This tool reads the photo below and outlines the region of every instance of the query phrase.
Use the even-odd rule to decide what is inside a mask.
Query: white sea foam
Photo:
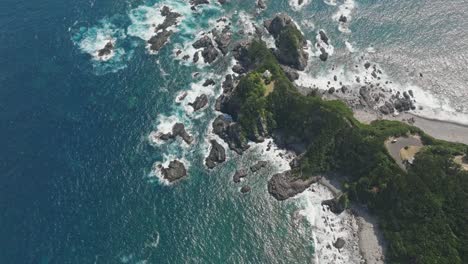
[[[315,253],[315,263],[331,263],[338,264],[361,263],[362,259],[360,255],[357,237],[358,227],[356,220],[349,212],[345,211],[338,215],[331,212],[327,207],[320,204],[324,200],[333,198],[333,193],[321,184],[313,184],[311,188],[296,196],[294,199],[301,210],[299,214],[305,217],[312,227],[312,233],[314,241]],[[334,248],[333,243],[339,238],[343,238],[346,242],[344,247],[341,249]]]
[[[259,156],[269,161],[276,170],[271,172],[272,173],[282,172],[291,169],[290,162],[297,156],[291,151],[285,150],[278,147],[274,142],[272,138],[267,138],[264,142],[253,144],[249,151],[254,151],[257,157]]]
[[[336,0],[324,0],[324,3],[328,5],[335,6],[337,5]]]
[[[349,29],[349,25],[352,19],[352,14],[354,10],[356,7],[355,1],[353,0],[345,0],[342,4],[338,6],[338,10],[332,17],[335,21],[339,22],[339,30],[344,33],[351,33],[351,30]],[[340,22],[339,21],[339,20],[341,16],[342,16],[346,17],[347,21],[346,23]]]
[[[347,49],[350,53],[352,53],[356,52],[356,49],[354,47],[349,41],[345,41],[345,45]]]
[[[299,4],[299,0],[288,0],[289,4],[290,5],[292,9],[297,11],[301,9],[305,6],[309,4],[309,0],[303,0],[301,4]]]
[[[316,43],[315,48],[316,46],[316,51],[314,55],[318,57],[321,53],[321,48],[325,49],[329,56],[332,56],[334,52],[334,48],[332,44],[331,43],[331,39],[329,35],[327,35],[328,39],[328,44],[324,42],[321,38],[319,33],[317,33],[316,38]],[[325,30],[321,29],[320,31],[322,31],[326,34]]]

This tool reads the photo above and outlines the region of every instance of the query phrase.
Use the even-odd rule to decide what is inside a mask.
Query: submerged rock
[[[226,159],[225,149],[215,140],[210,140],[211,145],[211,149],[209,154],[205,161],[206,166],[210,169],[213,169],[216,165],[225,161]]]
[[[308,188],[311,184],[317,182],[321,178],[320,176],[310,177],[305,179],[297,177],[295,174],[294,176],[291,170],[285,172],[276,174],[272,176],[272,177],[268,182],[268,190],[271,195],[276,199],[280,201],[285,200],[298,194],[302,192]]]
[[[242,192],[240,193],[246,193],[251,191],[251,187],[247,185],[245,186],[243,186],[240,191]]]
[[[165,168],[161,165],[158,166],[161,171],[163,178],[168,180],[169,182],[173,182],[179,180],[187,175],[187,172],[185,167],[183,163],[177,160],[174,160],[170,162],[168,167],[166,168]]]
[[[202,86],[206,87],[211,85],[215,85],[215,81],[214,80],[210,78],[211,79],[208,79],[204,82]]]
[[[239,183],[241,180],[243,178],[247,176],[247,171],[244,169],[239,169],[241,170],[237,170],[233,176],[233,180],[235,183]]]

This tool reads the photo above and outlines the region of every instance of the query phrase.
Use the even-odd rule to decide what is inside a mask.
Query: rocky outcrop
[[[211,39],[211,38],[206,35],[194,42],[192,45],[195,49],[203,49],[201,53],[202,57],[204,58],[204,62],[209,64],[216,60],[217,57],[219,53],[217,49],[215,48]]]
[[[226,160],[226,157],[225,150],[222,145],[220,145],[216,140],[212,140],[210,141],[211,145],[211,149],[209,154],[205,161],[206,166],[210,169],[213,169],[217,164],[222,163]]]
[[[98,52],[98,56],[100,57],[107,56],[111,54],[114,48],[114,46],[112,42],[113,41],[110,41],[106,43],[105,47],[99,50]]]
[[[197,6],[199,5],[208,4],[209,4],[209,0],[190,0],[189,2],[191,6],[191,9],[195,11]]]
[[[239,183],[241,180],[243,178],[247,176],[247,171],[244,169],[238,169],[240,170],[236,170],[235,174],[233,176],[233,180],[235,183]]]
[[[311,184],[317,182],[321,178],[320,176],[310,177],[306,179],[299,178],[293,174],[291,170],[285,172],[276,174],[272,176],[272,177],[268,182],[268,190],[271,195],[276,199],[280,201],[285,200],[298,194],[302,192],[308,188]]]
[[[161,10],[161,15],[165,17],[163,23],[159,25],[155,28],[156,35],[153,36],[147,41],[150,46],[150,50],[155,52],[160,50],[167,42],[170,37],[174,32],[171,30],[167,30],[168,28],[177,24],[178,23],[178,19],[181,15],[179,13],[173,12],[165,5]]]
[[[208,86],[215,85],[215,81],[212,79],[210,78],[206,80],[205,81],[202,86],[206,87]]]
[[[164,30],[160,32],[159,32],[154,36],[149,39],[148,42],[152,51],[158,51],[165,45],[169,38],[173,33],[173,32],[169,30],[169,31]]]
[[[166,140],[174,139],[178,137],[182,138],[187,144],[191,144],[193,141],[193,137],[189,135],[185,129],[185,126],[181,123],[177,123],[173,126],[172,131],[173,132],[167,133],[159,133],[157,137],[161,140],[168,141]]]
[[[247,141],[242,134],[242,130],[239,124],[233,122],[225,116],[221,115],[214,120],[213,125],[213,132],[226,142],[231,150],[235,151],[236,153],[241,154],[249,148]]]
[[[258,8],[262,9],[266,9],[267,5],[266,7],[266,4],[264,0],[257,0],[256,4]]]
[[[193,137],[189,135],[185,129],[185,126],[181,123],[177,123],[173,126],[172,130],[172,134],[171,137],[173,138],[177,137],[181,137],[187,144],[191,144],[193,141]]]
[[[275,42],[277,50],[274,52],[280,63],[291,67],[298,70],[304,70],[307,64],[308,54],[303,48],[306,47],[307,43],[304,37],[289,16],[285,14],[277,14],[273,19],[265,21],[264,25],[270,34],[275,38]]]
[[[202,94],[196,98],[194,102],[188,104],[193,107],[194,111],[197,111],[201,109],[207,105],[208,103],[208,98],[206,94]]]
[[[268,162],[266,161],[258,161],[256,164],[250,167],[251,172],[255,173],[256,172],[265,167],[266,165],[267,167]]]
[[[230,28],[231,27],[227,26],[220,31],[216,29],[212,29],[212,34],[215,42],[218,48],[221,52],[225,56],[228,52],[232,37],[232,33],[230,32]]]
[[[160,170],[164,179],[168,180],[169,182],[173,182],[179,180],[184,177],[187,176],[187,172],[185,167],[183,163],[177,160],[172,160],[169,164],[167,168],[165,168],[161,165],[157,165]]]

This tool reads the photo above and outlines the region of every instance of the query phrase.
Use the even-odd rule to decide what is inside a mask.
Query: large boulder
[[[173,182],[179,180],[187,175],[187,172],[185,167],[183,163],[177,160],[174,160],[170,162],[168,167],[166,168],[165,168],[161,165],[158,166],[161,171],[163,178],[169,181],[169,182]]]
[[[266,165],[267,167],[268,162],[266,161],[258,161],[257,163],[250,167],[250,170],[254,173],[260,170],[260,169],[265,167]]]
[[[151,37],[148,41],[151,50],[155,52],[158,51],[165,45],[169,38],[173,33],[171,30],[167,31],[168,30],[163,30],[159,32],[155,35],[156,36]]]
[[[239,183],[241,180],[243,178],[247,176],[247,171],[244,169],[238,169],[240,170],[236,170],[235,174],[233,176],[233,180],[235,183]]]
[[[226,160],[226,157],[225,150],[222,145],[220,145],[216,140],[212,140],[210,141],[211,145],[211,149],[209,154],[205,161],[206,166],[210,169],[213,169],[217,164],[222,163]]]
[[[107,42],[105,46],[103,47],[105,48],[100,49],[98,52],[98,56],[100,57],[107,56],[111,54],[114,48],[114,46],[112,42],[113,41],[108,41],[110,42]]]
[[[340,238],[337,239],[333,244],[334,247],[338,249],[339,249],[343,248],[345,244],[345,240],[344,239],[340,237]]]
[[[185,126],[181,123],[177,123],[173,126],[172,130],[172,134],[171,136],[172,138],[181,137],[187,144],[191,144],[193,141],[193,137],[189,135],[185,129]]]
[[[193,107],[194,111],[197,111],[204,107],[208,104],[208,98],[206,94],[202,94],[196,98],[194,102],[188,104]]]
[[[302,192],[308,188],[311,184],[316,182],[322,177],[317,176],[306,178],[301,178],[294,175],[292,171],[288,169],[288,171],[276,174],[272,176],[272,177],[268,182],[268,190],[271,195],[276,199],[280,201],[285,200],[298,194]]]

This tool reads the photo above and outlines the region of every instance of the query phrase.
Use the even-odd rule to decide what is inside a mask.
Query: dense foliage
[[[296,177],[306,177],[325,172],[336,171],[347,175],[345,187],[349,198],[366,205],[379,216],[381,226],[389,243],[389,259],[391,263],[468,263],[468,252],[465,246],[468,241],[468,173],[460,168],[453,160],[454,155],[461,155],[466,150],[466,146],[433,139],[415,127],[394,121],[376,121],[369,125],[359,123],[353,116],[352,112],[344,103],[337,101],[325,101],[318,97],[301,95],[286,77],[271,52],[260,42],[254,42],[250,48],[251,61],[255,61],[257,70],[244,77],[239,84],[242,91],[244,103],[240,115],[240,121],[247,134],[254,125],[248,119],[256,120],[256,116],[270,117],[269,130],[278,129],[306,144],[307,150],[295,172]],[[384,146],[384,141],[391,136],[401,136],[409,134],[416,134],[420,135],[426,147],[417,155],[413,166],[406,172],[400,169],[389,155]],[[265,90],[260,74],[267,69],[272,73],[275,84],[273,92],[266,97],[262,96]]]

